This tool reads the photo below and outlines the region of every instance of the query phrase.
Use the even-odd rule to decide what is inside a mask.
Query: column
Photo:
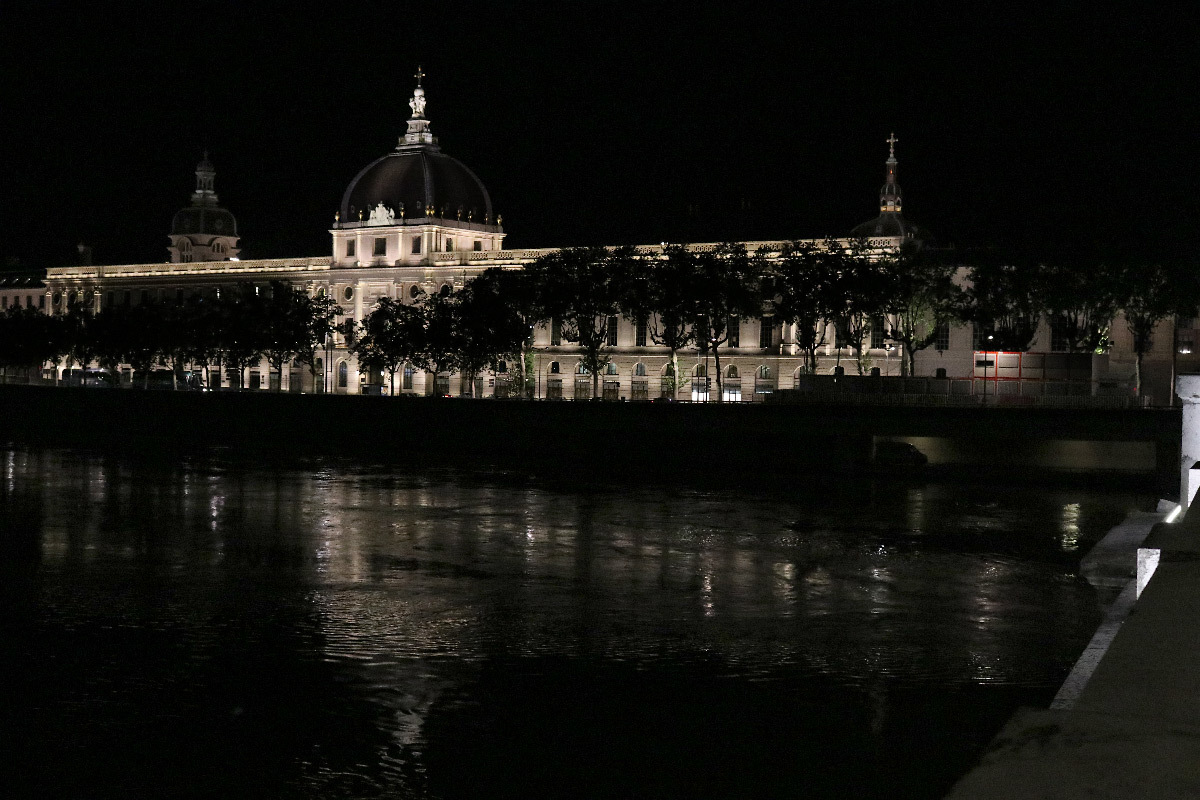
[[[1176,377],[1176,393],[1182,402],[1182,422],[1180,480],[1180,504],[1186,512],[1200,476],[1200,470],[1193,471],[1192,467],[1200,458],[1200,374],[1184,374]]]

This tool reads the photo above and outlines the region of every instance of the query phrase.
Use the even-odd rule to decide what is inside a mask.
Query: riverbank
[[[36,444],[178,450],[217,446],[246,449],[258,454],[283,453],[343,454],[417,463],[623,470],[679,470],[732,475],[777,474],[875,474],[906,479],[1001,479],[1020,482],[1110,482],[1158,491],[1175,478],[1178,456],[1179,412],[1099,409],[897,408],[739,404],[581,403],[283,394],[263,392],[197,393],[0,385],[0,438]],[[935,456],[927,469],[870,464],[873,444],[880,439],[907,439],[923,443]]]

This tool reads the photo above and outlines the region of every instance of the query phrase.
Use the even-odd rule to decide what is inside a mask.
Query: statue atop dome
[[[436,145],[436,139],[430,131],[429,124],[424,115],[426,100],[421,81],[426,75],[418,65],[418,69],[414,76],[417,80],[417,85],[411,98],[408,103],[412,111],[412,115],[407,124],[408,129],[398,144],[397,149],[413,145]]]

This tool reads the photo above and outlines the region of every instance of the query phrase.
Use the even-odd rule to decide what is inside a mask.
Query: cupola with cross
[[[902,194],[897,179],[898,162],[895,153],[895,146],[898,139],[893,132],[886,141],[889,145],[889,154],[886,164],[886,173],[885,182],[879,193],[879,216],[855,227],[851,232],[851,236],[857,238],[896,238],[903,240],[929,241],[928,232],[903,217],[902,212]]]
[[[219,206],[214,186],[215,170],[206,150],[203,157],[196,167],[196,188],[191,197],[191,204],[176,213],[172,221],[169,251],[171,262],[222,261],[236,258],[239,252],[236,220],[231,212]]]

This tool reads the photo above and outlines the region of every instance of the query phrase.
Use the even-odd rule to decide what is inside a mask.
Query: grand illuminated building
[[[382,296],[410,302],[422,292],[454,291],[488,267],[518,267],[558,248],[505,250],[505,231],[484,185],[468,167],[442,151],[425,114],[426,100],[419,73],[407,127],[394,149],[364,167],[347,185],[331,229],[331,254],[324,256],[239,261],[237,223],[232,213],[218,205],[213,164],[206,157],[198,164],[192,201],[172,218],[168,263],[50,268],[36,302],[50,313],[62,313],[76,302],[100,311],[104,306],[178,300],[195,293],[211,294],[239,283],[282,281],[333,297],[345,311],[344,319],[362,320]],[[760,400],[770,392],[804,385],[805,358],[795,343],[795,329],[768,318],[742,318],[721,357],[726,401]],[[621,318],[609,340],[611,361],[601,383],[604,398],[649,399],[667,392],[668,352],[647,339],[645,326]],[[535,390],[537,397],[570,399],[591,396],[592,379],[581,371],[577,350],[548,324],[535,331]],[[934,346],[917,354],[915,377],[947,380],[945,392],[976,393],[980,369],[971,325],[944,328]],[[278,379],[283,390],[359,393],[384,383],[382,376],[361,371],[339,334],[322,353],[316,383],[305,366],[286,369]],[[878,251],[895,251],[906,239],[921,239],[925,233],[903,216],[894,136],[891,136],[878,216],[851,229],[847,238],[866,238]],[[1093,393],[1101,377],[1121,374],[1132,357],[1121,325],[1114,325],[1114,350],[1079,380],[1078,367],[1055,366],[1054,355],[1025,357],[1019,369],[1031,392],[1032,384],[1073,379]],[[708,364],[703,353],[693,351],[681,360],[675,399],[703,399]],[[466,389],[457,375],[432,376],[405,368],[396,392],[462,394]],[[873,335],[868,356],[871,368],[884,375],[899,375],[901,356],[879,333]],[[817,372],[833,373],[839,363],[849,368],[855,360],[831,324]],[[267,389],[269,371],[265,361],[242,377],[244,386]],[[745,242],[749,252],[776,252],[795,237],[782,230],[779,242]],[[490,396],[506,383],[489,373],[478,378],[475,395]],[[9,305],[36,290],[0,288],[0,300]],[[237,386],[236,376],[213,369],[208,377],[212,385]],[[637,246],[637,252],[648,257],[662,251],[662,244]],[[1168,336],[1168,345],[1150,356],[1149,373],[1170,349]],[[990,378],[1013,368],[992,358]],[[1038,331],[1037,343],[1051,343],[1049,329]]]

